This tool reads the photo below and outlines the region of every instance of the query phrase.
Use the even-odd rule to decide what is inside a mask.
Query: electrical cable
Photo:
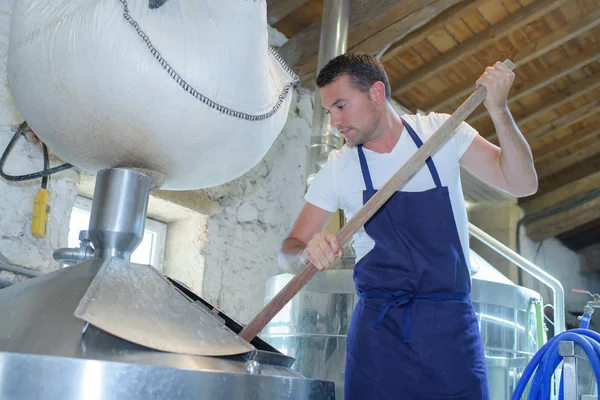
[[[44,163],[43,172],[47,171],[49,167],[49,156],[47,147],[45,143],[42,143],[44,158]],[[41,185],[42,189],[47,189],[49,176],[43,176],[42,179],[42,183]]]
[[[44,170],[33,173],[17,176],[6,174],[3,169],[7,158],[20,136],[20,135],[24,133],[26,127],[28,126],[26,121],[24,121],[17,130],[0,158],[0,176],[9,181],[14,182],[18,182],[42,178],[68,169],[73,167],[73,165],[66,163],[53,168],[46,168],[46,160],[44,160],[45,166]],[[45,148],[45,155],[47,152],[47,148]]]

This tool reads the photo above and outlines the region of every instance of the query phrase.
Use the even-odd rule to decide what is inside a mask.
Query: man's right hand
[[[339,243],[335,235],[327,231],[313,234],[312,238],[308,242],[304,250],[303,254],[317,269],[322,271],[326,269],[335,262],[336,258],[343,256],[343,250],[340,248]]]

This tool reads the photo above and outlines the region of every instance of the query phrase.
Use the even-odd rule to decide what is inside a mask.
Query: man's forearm
[[[298,239],[288,237],[283,241],[282,246],[280,252],[287,255],[296,255],[302,251],[306,247],[306,243],[305,243]]]
[[[530,147],[516,125],[508,107],[496,110],[490,113],[498,137],[501,150],[500,161],[500,166],[513,194],[520,196],[530,195],[536,192],[538,183]]]
[[[305,248],[306,244],[300,240],[293,238],[288,237],[283,241],[278,257],[278,264],[281,269],[287,272],[293,273],[297,273],[303,265],[301,261],[298,259],[299,255]]]

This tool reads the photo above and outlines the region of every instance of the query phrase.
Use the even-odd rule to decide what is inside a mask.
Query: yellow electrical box
[[[49,191],[46,189],[40,189],[36,195],[34,199],[34,203],[32,225],[31,231],[33,236],[37,238],[46,238],[48,233],[48,216],[50,211],[49,202]]]

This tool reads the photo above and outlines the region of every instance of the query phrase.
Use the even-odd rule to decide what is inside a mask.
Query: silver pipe
[[[83,246],[85,247],[73,248],[60,248],[54,251],[53,256],[54,260],[60,263],[68,265],[76,264],[94,258],[94,249],[90,246]]]
[[[53,252],[53,258],[58,262],[68,265],[76,264],[94,258],[94,250],[92,246],[88,231],[82,230],[79,235],[80,245],[78,248],[59,248]]]
[[[505,258],[533,276],[551,289],[553,293],[554,319],[554,335],[564,332],[566,328],[565,323],[565,297],[564,290],[560,282],[555,278],[534,264],[497,240],[469,222],[469,233],[473,236]]]
[[[324,0],[323,15],[321,27],[319,51],[317,69],[317,74],[330,60],[347,51],[347,46],[350,0]],[[330,126],[329,117],[322,108],[320,95],[318,87],[314,94],[314,105],[311,136],[307,160],[307,184],[309,185],[316,174],[327,161],[329,153],[339,147],[341,136],[336,128]]]
[[[131,254],[142,240],[143,236],[149,195],[151,187],[151,180],[149,176],[133,170],[122,168],[103,169],[97,175],[89,226],[89,236],[94,246],[95,252],[95,258],[117,257],[129,261]]]
[[[0,261],[0,270],[4,270],[12,273],[24,276],[31,278],[34,278],[40,275],[40,272],[31,270],[26,268],[10,264]]]

